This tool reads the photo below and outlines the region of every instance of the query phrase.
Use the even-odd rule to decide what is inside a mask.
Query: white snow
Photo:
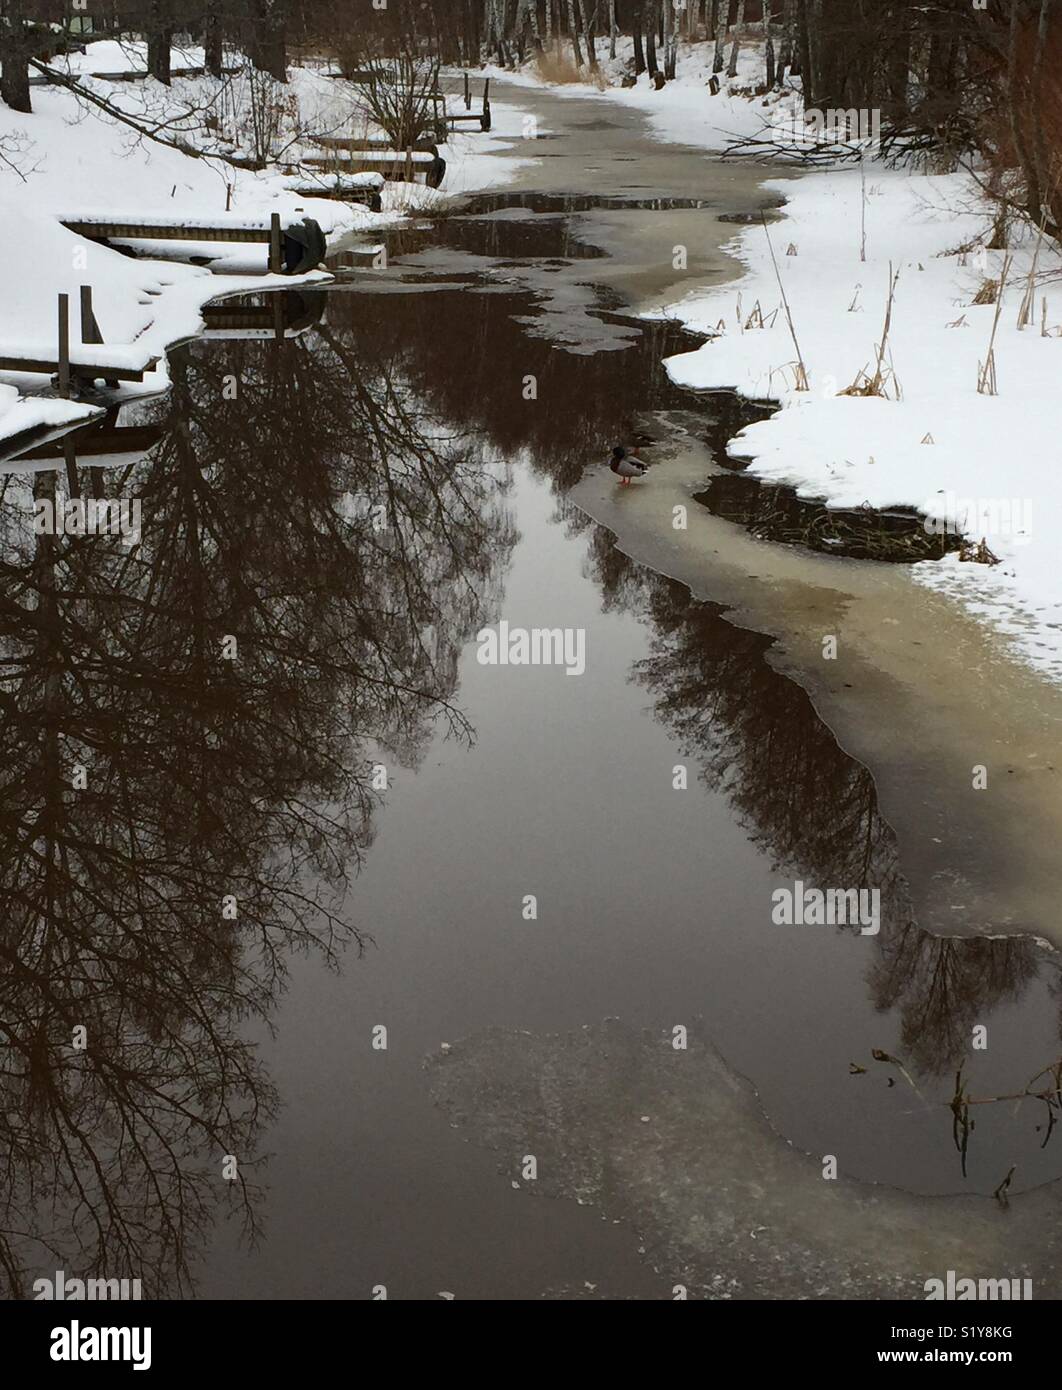
[[[1062,419],[1056,382],[1062,372],[1062,337],[1041,335],[1040,317],[1045,296],[1049,330],[1062,323],[1061,256],[1041,249],[1035,323],[1020,332],[1015,324],[1035,246],[1033,237],[1016,249],[994,345],[999,395],[978,393],[979,364],[986,361],[996,306],[971,303],[985,279],[1000,277],[1004,252],[957,252],[959,245],[989,240],[990,218],[966,175],[923,176],[871,166],[867,178],[867,260],[861,261],[861,180],[857,168],[767,184],[789,197],[783,220],[770,226],[770,235],[809,378],[810,391],[797,391],[793,347],[763,226],[744,228],[733,247],[748,269],[741,283],[692,297],[669,309],[689,327],[718,335],[700,349],[667,361],[673,380],[697,388],[733,387],[749,398],[779,400],[783,408],[768,420],[749,427],[730,443],[730,455],[751,460],[750,473],[840,506],[911,504],[990,549],[1003,563],[992,566],[949,558],[914,567],[918,581],[948,590],[1010,635],[1023,656],[1053,676],[1062,676],[1062,615],[1055,554],[1062,528],[1062,491],[1055,455]],[[901,400],[840,396],[862,369],[874,373],[887,302],[890,265],[899,272],[886,361],[902,391]],[[762,329],[744,327],[757,302],[772,325]]]

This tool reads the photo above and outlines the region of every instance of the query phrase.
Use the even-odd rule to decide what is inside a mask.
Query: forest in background
[[[259,69],[283,83],[289,62],[309,53],[335,57],[349,75],[387,56],[472,67],[486,60],[513,67],[539,54],[560,55],[575,75],[591,76],[608,61],[611,79],[631,81],[646,72],[658,86],[674,78],[681,45],[706,44],[712,73],[735,78],[741,51],[753,45],[762,56],[762,76],[749,95],[763,94],[799,81],[807,108],[880,111],[884,153],[929,153],[949,162],[972,155],[983,162],[987,186],[1005,213],[1025,216],[1052,238],[1062,238],[1060,40],[1062,0],[646,0],[223,0],[77,0],[89,8],[74,8],[75,0],[0,0],[0,98],[20,112],[31,110],[31,60],[49,55],[62,41],[57,25],[73,36],[89,14],[93,35],[134,34],[147,39],[149,72],[161,82],[169,82],[172,46],[183,37],[204,45],[207,70],[221,76],[226,49],[237,48]],[[710,102],[717,81],[704,91]]]

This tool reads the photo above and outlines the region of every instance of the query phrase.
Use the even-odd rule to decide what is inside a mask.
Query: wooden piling
[[[67,479],[67,489],[69,498],[75,498],[81,495],[80,483],[78,475],[75,445],[72,438],[69,434],[63,437],[63,453]]]
[[[464,103],[466,111],[471,109],[471,92],[469,76],[467,70],[464,73]]]
[[[103,344],[103,338],[93,312],[92,301],[92,286],[82,285],[80,289],[80,321],[81,343],[86,344]]]
[[[65,293],[58,293],[58,381],[60,396],[67,399],[70,395],[70,360],[69,337],[69,296]]]
[[[270,217],[269,268],[270,273],[278,274],[281,272],[281,225],[279,213],[273,212]]]
[[[413,182],[413,170],[412,147],[407,145],[405,153],[405,182]]]

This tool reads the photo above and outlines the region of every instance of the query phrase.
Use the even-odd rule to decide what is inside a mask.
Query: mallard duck
[[[609,467],[619,477],[622,485],[629,486],[631,479],[643,477],[647,470],[646,466],[622,446],[617,446],[613,448]]]

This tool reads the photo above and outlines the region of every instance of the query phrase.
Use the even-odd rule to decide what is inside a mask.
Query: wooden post
[[[466,111],[471,109],[471,94],[469,76],[467,71],[464,72],[464,102]]]
[[[69,398],[70,394],[69,320],[69,296],[65,293],[59,293],[58,298],[58,377],[60,397]]]
[[[405,170],[405,182],[413,182],[413,172],[412,149],[411,145],[406,147]]]
[[[92,286],[81,285],[80,290],[80,321],[81,343],[86,344],[97,344],[102,343],[103,339],[93,312],[92,303]]]
[[[274,212],[270,218],[269,271],[275,274],[279,274],[281,270],[281,238],[280,215]]]

